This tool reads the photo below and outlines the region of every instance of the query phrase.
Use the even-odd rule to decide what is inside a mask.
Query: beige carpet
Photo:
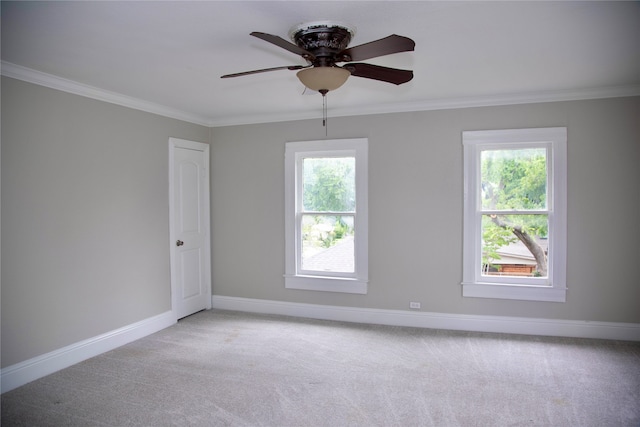
[[[210,310],[184,319],[173,327],[41,379],[2,395],[2,426],[359,426],[640,426],[640,343],[443,331],[400,327],[375,326]]]

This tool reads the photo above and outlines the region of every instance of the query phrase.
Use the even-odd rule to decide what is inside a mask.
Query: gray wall
[[[420,301],[424,311],[640,323],[640,281],[637,274],[640,234],[640,166],[640,98],[631,98],[382,115],[329,119],[330,138],[368,137],[370,142],[370,284],[367,296],[290,290],[284,290],[283,187],[284,142],[325,138],[320,120],[215,128],[211,129],[77,96],[2,77],[2,296],[2,368],[170,310],[168,223],[168,137],[212,142],[212,225],[213,291],[215,295],[385,309],[407,309],[409,301]],[[462,250],[462,130],[568,126],[569,138],[569,215],[568,298],[564,304],[462,298],[460,289]]]
[[[212,129],[212,262],[214,295],[385,309],[408,309],[409,301],[421,301],[423,311],[457,314],[499,315],[559,319],[640,323],[640,281],[637,268],[640,261],[640,98],[626,98],[463,109],[329,119],[329,138],[369,137],[370,279],[368,295],[353,295],[284,289],[283,279],[284,265],[283,181],[284,142],[325,138],[320,120],[224,127]],[[568,127],[568,302],[558,303],[462,298],[460,284],[462,276],[462,130],[501,129],[562,126]]]
[[[2,151],[1,156],[2,218],[2,367],[8,366],[68,345],[171,310],[170,291],[168,211],[168,137],[175,137],[208,142],[210,132],[208,128],[77,96],[2,77]]]

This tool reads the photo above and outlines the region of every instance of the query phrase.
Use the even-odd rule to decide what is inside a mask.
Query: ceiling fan
[[[326,21],[299,24],[290,30],[289,35],[294,44],[278,36],[260,32],[253,32],[249,34],[300,56],[306,61],[308,65],[294,65],[275,67],[224,75],[222,79],[278,70],[299,70],[297,76],[306,87],[319,92],[323,95],[342,86],[350,76],[372,79],[399,85],[412,80],[414,71],[391,68],[353,61],[360,61],[390,54],[414,50],[415,42],[409,38],[394,34],[378,40],[349,48],[348,46],[355,32],[345,25]],[[342,67],[336,64],[346,62]]]

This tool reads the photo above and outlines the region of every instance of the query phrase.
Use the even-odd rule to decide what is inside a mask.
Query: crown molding
[[[449,98],[432,99],[423,101],[361,106],[347,108],[331,107],[331,117],[344,117],[368,115],[412,112],[511,105],[583,100],[640,96],[640,85],[627,85],[573,90],[543,91],[485,96]],[[213,127],[279,122],[314,119],[319,117],[317,111],[309,112],[302,111],[294,113],[247,116],[228,118],[211,119],[210,124]]]
[[[422,101],[391,104],[380,106],[373,105],[351,110],[344,110],[334,109],[333,116],[340,115],[348,116],[423,111],[468,108],[525,104],[568,101],[636,96],[640,96],[640,85],[628,85],[585,89],[579,90],[540,91],[534,92],[484,96],[448,98],[433,99]]]
[[[211,127],[216,127],[313,119],[319,117],[316,111],[279,113],[248,116],[212,118],[189,113],[169,107],[69,80],[8,62],[1,61],[0,74],[9,77],[74,94],[196,124]],[[430,99],[422,101],[361,106],[345,108],[332,107],[331,117],[341,117],[396,113],[497,106],[595,99],[640,96],[640,85],[627,85],[573,90],[543,91],[485,96]]]
[[[209,119],[205,117],[192,114],[186,112],[162,105],[106,90],[49,74],[4,61],[2,61],[0,71],[3,76],[9,77],[50,88],[98,100],[138,110],[163,116],[209,127],[211,124]]]

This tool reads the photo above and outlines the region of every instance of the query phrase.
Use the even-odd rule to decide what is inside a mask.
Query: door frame
[[[209,144],[176,138],[170,137],[169,140],[169,234],[171,297],[171,310],[176,321],[178,320],[178,296],[180,291],[176,274],[175,264],[178,260],[176,254],[176,233],[174,220],[175,216],[174,184],[174,171],[175,149],[186,149],[198,151],[202,151],[204,156],[206,178],[204,181],[204,205],[202,214],[204,215],[205,223],[204,266],[206,273],[207,281],[205,290],[209,296],[206,301],[205,309],[211,309],[212,306],[211,261],[210,202],[210,148]]]

